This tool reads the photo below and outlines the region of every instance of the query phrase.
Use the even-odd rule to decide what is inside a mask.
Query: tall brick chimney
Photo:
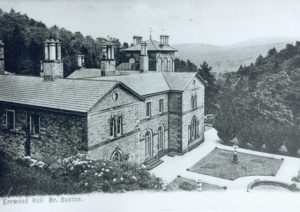
[[[142,36],[133,36],[133,45],[137,45],[141,43],[142,41]]]
[[[161,46],[168,45],[169,45],[169,36],[167,35],[160,35],[160,44]]]
[[[63,78],[63,65],[61,55],[61,44],[59,40],[49,39],[47,39],[44,43],[44,56],[43,67],[43,71],[40,76],[43,76],[45,80],[53,80],[57,78]]]
[[[140,59],[140,68],[141,72],[145,72],[149,71],[149,59],[147,51],[147,43],[145,42],[141,42],[141,46]]]
[[[101,62],[101,72],[103,76],[109,75],[113,75],[113,74],[116,70],[115,51],[115,47],[112,42],[107,42],[103,47],[104,54],[103,55]]]
[[[3,69],[5,69],[4,52],[4,44],[0,39],[0,74],[5,74],[5,70]]]
[[[80,54],[78,55],[77,56],[77,65],[80,69],[81,68],[85,66],[85,56]]]

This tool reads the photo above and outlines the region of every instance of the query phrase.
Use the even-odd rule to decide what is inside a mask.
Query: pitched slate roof
[[[171,72],[163,72],[162,75],[163,75],[171,90],[177,90],[181,91],[185,89],[185,88],[191,81],[196,75],[196,72],[175,72],[177,73]]]
[[[150,51],[169,51],[176,52],[177,50],[169,45],[160,45],[160,42],[155,40],[148,40],[147,42],[146,40],[147,46],[147,50]],[[125,49],[121,49],[121,51],[141,51],[141,44],[136,44],[138,45],[135,45]]]
[[[127,75],[111,76],[95,78],[98,80],[115,80],[119,81],[123,83],[141,95],[147,95],[149,94],[161,92],[170,90],[168,85],[164,79],[161,74],[156,72],[157,73],[142,73]]]
[[[135,91],[139,94],[143,96],[172,90],[175,91],[183,91],[187,85],[196,75],[194,72],[190,73],[184,72],[186,73],[164,72],[147,72],[149,73],[144,73],[128,75],[113,76],[105,77],[93,78],[96,80],[115,80],[119,81],[123,83]]]
[[[71,79],[78,79],[83,78],[100,77],[101,75],[101,69],[91,68],[83,68],[76,70],[66,78]]]
[[[71,111],[80,112],[86,112],[91,108],[109,91],[120,82],[115,81],[97,81],[81,80],[59,79],[52,81],[45,81],[40,77],[8,75],[0,75],[0,102],[7,102],[20,104],[34,106]]]

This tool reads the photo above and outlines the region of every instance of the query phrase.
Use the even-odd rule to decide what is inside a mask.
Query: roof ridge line
[[[171,87],[167,79],[166,80],[166,75],[165,77],[164,72],[161,72],[162,76],[163,76],[164,80],[169,88],[170,91],[171,89]]]
[[[186,89],[186,88],[189,84],[194,78],[197,74],[197,72],[196,72],[192,73],[192,75],[193,77],[184,85],[184,89]]]

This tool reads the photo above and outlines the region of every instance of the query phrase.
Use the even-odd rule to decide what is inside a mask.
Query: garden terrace
[[[232,163],[233,156],[233,152],[216,148],[205,157],[199,161],[187,170],[189,171],[211,176],[225,179],[230,180],[234,180],[241,177],[250,176],[275,176],[277,172],[282,164],[283,160],[260,156],[244,153],[238,152],[238,163]]]

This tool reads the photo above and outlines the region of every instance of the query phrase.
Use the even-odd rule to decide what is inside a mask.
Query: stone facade
[[[30,151],[32,157],[51,163],[58,159],[64,158],[80,152],[85,153],[87,150],[87,142],[86,119],[84,116],[39,110],[30,108],[24,108],[19,106],[9,105],[1,105],[1,135],[0,141],[1,149],[3,149],[11,155],[15,157],[23,157],[25,154],[25,143],[27,138],[26,129],[29,124],[27,116],[31,114],[35,114],[39,116],[40,124],[40,133],[37,135],[30,135]],[[4,124],[5,114],[4,114],[7,109],[15,111],[15,129],[9,131]]]
[[[160,126],[163,131],[163,152],[167,152],[168,148],[168,94],[161,94],[148,97],[144,101],[140,101],[123,90],[119,88],[112,91],[88,114],[88,156],[92,159],[103,159],[110,160],[115,150],[119,151],[124,155],[128,155],[128,160],[134,162],[141,163],[146,160],[145,136],[146,132],[150,132],[152,139],[152,156],[153,158],[158,156],[158,130]],[[123,133],[115,138],[110,135],[110,126],[109,119],[115,115],[122,115],[123,119]],[[146,117],[146,105],[147,101],[152,103],[151,117]],[[163,100],[164,104],[164,111],[159,113],[159,100]],[[118,93],[119,97],[117,101],[112,100],[113,93]]]
[[[204,85],[198,80],[192,80],[186,88],[182,94],[182,124],[181,128],[182,136],[182,147],[181,152],[185,152],[192,148],[196,145],[202,142],[204,138]],[[199,129],[199,137],[193,141],[189,141],[188,128],[189,124],[190,126],[192,120],[194,116],[199,122],[198,131]],[[197,107],[193,109],[191,102],[191,98],[193,94],[197,96]]]
[[[147,97],[146,98],[142,108],[141,107],[140,134],[140,140],[144,145],[144,152],[143,150],[144,159],[146,159],[145,157],[146,151],[146,147],[145,149],[146,143],[145,136],[147,132],[150,132],[151,136],[152,148],[152,154],[151,152],[152,158],[157,157],[162,155],[168,151],[168,140],[169,142],[168,133],[168,128],[169,130],[168,123],[168,94],[166,93],[164,94],[159,94]],[[163,129],[163,148],[159,149],[158,131],[160,127]],[[151,101],[151,116],[149,117],[146,116],[146,104]],[[161,113],[159,110],[159,101],[162,100],[163,102],[163,110]],[[159,156],[159,150],[161,150],[161,154]]]
[[[174,59],[175,61],[175,54],[173,53],[158,53],[156,56],[156,71],[161,72],[174,72],[175,70]]]
[[[115,149],[118,148],[124,154],[128,154],[131,161],[142,161],[137,151],[131,151],[135,149],[138,142],[138,135],[137,124],[139,119],[140,111],[140,107],[144,103],[124,90],[120,88],[116,88],[106,95],[104,99],[99,102],[88,114],[88,150],[89,148],[88,156],[93,159],[105,159],[109,160]],[[114,116],[122,116],[123,124],[122,134],[112,137],[110,134],[110,119]],[[116,93],[118,96],[117,100],[114,100],[113,97]]]
[[[169,112],[168,116],[169,130],[169,145],[168,147],[170,151],[180,152],[181,150],[181,146],[182,134],[181,130],[182,120],[182,93],[180,92],[172,92],[168,94],[169,103],[168,101]]]
[[[7,109],[15,110],[16,128],[12,131],[6,130],[2,124],[1,136],[0,140],[1,148],[17,157],[24,156],[25,152],[26,131],[25,128],[28,124],[27,114],[38,114],[40,118],[40,131],[39,135],[30,137],[31,156],[49,163],[61,158],[68,157],[77,153],[87,153],[88,157],[95,160],[102,159],[107,160],[111,160],[116,152],[119,153],[131,162],[142,163],[148,160],[158,158],[169,152],[176,152],[180,154],[188,151],[203,141],[204,129],[204,87],[202,83],[195,78],[183,91],[168,91],[149,95],[142,97],[125,87],[118,84],[103,97],[86,113],[73,113],[66,111],[56,111],[44,108],[30,108],[12,104],[0,105],[2,110],[1,123],[4,121],[3,111]],[[189,127],[194,116],[198,120],[199,136],[191,142],[189,139]],[[112,134],[111,121],[113,117],[122,117],[122,131],[116,135]],[[197,107],[192,109],[191,100],[192,95],[197,95]],[[147,117],[146,110],[148,102],[151,102],[151,115]]]

